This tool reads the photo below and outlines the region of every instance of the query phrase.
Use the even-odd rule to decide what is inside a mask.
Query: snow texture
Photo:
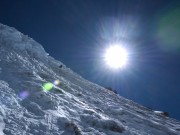
[[[41,45],[30,38],[17,31],[16,29],[0,24],[0,135],[79,135],[180,135],[180,122],[176,120],[162,115],[113,93],[113,92],[106,89],[96,84],[90,82],[84,79],[60,62],[49,56],[45,51]],[[42,85],[47,82],[54,82],[55,80],[59,80],[61,85],[56,85],[50,92],[43,92]],[[25,93],[23,98],[22,95],[23,91]]]

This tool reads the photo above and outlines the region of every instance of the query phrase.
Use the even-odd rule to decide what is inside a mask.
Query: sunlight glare
[[[125,66],[127,62],[127,51],[123,48],[118,45],[114,45],[112,46],[111,46],[106,50],[105,55],[105,62],[112,68],[117,69],[121,68]]]

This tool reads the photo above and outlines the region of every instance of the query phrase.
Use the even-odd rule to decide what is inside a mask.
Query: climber
[[[62,64],[58,67],[61,68],[63,67]]]

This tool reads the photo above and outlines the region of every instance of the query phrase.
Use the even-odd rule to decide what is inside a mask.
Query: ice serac
[[[13,28],[0,24],[0,135],[79,135],[180,135],[180,122],[157,113],[122,97],[115,94],[113,92],[86,80],[68,68],[62,63],[47,55],[47,54],[41,45],[32,39]],[[42,85],[47,82],[54,82],[55,80],[59,80],[60,84],[55,86],[48,92],[43,91]]]

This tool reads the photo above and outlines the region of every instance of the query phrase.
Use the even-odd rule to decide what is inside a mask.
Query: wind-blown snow
[[[68,68],[60,62],[49,56],[48,55],[40,44],[36,42],[32,39],[24,35],[13,28],[0,24],[0,135],[81,135],[120,135],[118,134],[127,135],[180,135],[180,122],[157,113],[122,97],[117,95],[110,91],[86,80]],[[49,92],[43,92],[42,85],[47,82],[53,82],[56,80],[60,80],[60,85],[56,86]],[[27,92],[28,97],[20,98],[20,92]],[[63,65],[62,69],[58,66]]]

